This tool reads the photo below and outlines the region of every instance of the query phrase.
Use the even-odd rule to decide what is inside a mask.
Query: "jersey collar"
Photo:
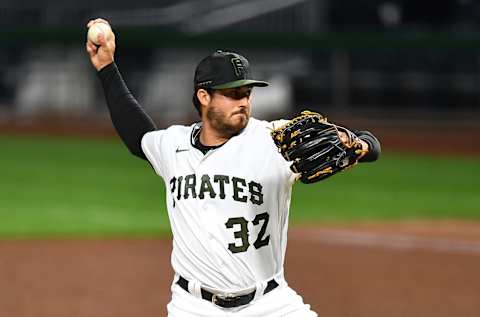
[[[203,125],[201,121],[198,123],[194,124],[191,134],[191,145],[195,148],[199,150],[204,154],[213,149],[219,148],[220,147],[226,143],[226,142],[222,144],[214,146],[209,146],[203,145],[200,141],[200,135],[201,129]]]
[[[190,138],[191,146],[199,150],[204,154],[213,149],[219,148],[228,142],[228,140],[224,143],[219,145],[213,146],[209,146],[203,145],[200,141],[200,134],[203,124],[202,122],[198,122],[193,125],[193,126]],[[248,122],[247,125],[239,134],[241,134],[245,132],[251,124],[251,122],[253,118],[251,117]]]

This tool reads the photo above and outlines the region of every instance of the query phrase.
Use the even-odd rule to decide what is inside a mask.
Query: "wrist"
[[[110,68],[109,66],[114,65],[114,61],[110,61],[105,63],[100,64],[95,67],[97,71],[97,72],[101,72],[105,69]]]

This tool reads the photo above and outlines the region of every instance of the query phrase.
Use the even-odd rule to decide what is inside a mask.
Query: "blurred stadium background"
[[[174,123],[188,124],[199,119],[191,102],[193,71],[199,60],[216,49],[234,50],[248,56],[256,76],[272,82],[271,87],[254,91],[254,116],[266,119],[285,117],[302,109],[312,109],[350,127],[367,129],[379,136],[384,150],[379,162],[354,169],[313,186],[296,185],[292,203],[293,243],[289,275],[315,309],[333,316],[479,316],[480,277],[478,270],[480,231],[480,151],[477,145],[480,134],[480,2],[472,0],[417,1],[407,0],[256,0],[68,1],[52,0],[24,1],[2,0],[0,4],[0,199],[0,280],[11,288],[0,287],[0,316],[66,316],[76,308],[79,316],[158,316],[168,298],[167,294],[159,303],[145,285],[168,289],[169,272],[161,281],[149,259],[159,245],[123,249],[138,254],[124,258],[105,245],[87,247],[78,253],[69,250],[81,242],[39,248],[32,238],[120,237],[169,235],[169,227],[164,206],[164,187],[147,165],[130,156],[111,127],[102,91],[84,48],[87,21],[98,16],[110,20],[117,37],[116,61],[132,92],[161,128]],[[392,260],[375,258],[363,266],[343,267],[348,262],[363,263],[352,251],[341,264],[327,262],[345,256],[338,250],[315,245],[324,252],[322,262],[311,258],[312,272],[292,269],[303,244],[294,228],[313,224],[330,228],[359,226],[368,231],[371,223],[389,223],[377,231],[467,240],[478,244],[455,244],[465,257],[429,258],[411,242],[412,253],[389,255]],[[102,251],[117,266],[126,265],[126,270],[137,270],[132,259],[143,256],[150,269],[141,270],[144,277],[129,279],[124,286],[116,284],[118,276],[96,271],[81,259],[102,259]],[[128,303],[133,292],[151,305],[135,302],[128,308],[113,303]],[[56,262],[47,249],[52,247],[60,259],[71,259],[67,266]],[[115,285],[115,292],[98,290],[98,283]],[[336,278],[345,273],[351,279],[345,284]],[[444,272],[435,273],[436,263],[444,263]],[[69,282],[54,284],[57,274]],[[84,280],[82,285],[74,277],[79,271]],[[374,304],[379,293],[389,297]],[[316,265],[327,268],[327,273],[318,272]],[[63,269],[47,274],[49,267]],[[433,305],[426,304],[431,294]],[[101,280],[105,275],[115,281]],[[368,266],[373,272],[360,271]],[[52,281],[40,280],[51,275]],[[100,265],[111,265],[107,259]]]
[[[326,0],[184,1],[93,1],[71,2],[48,0],[23,2],[4,0],[0,5],[1,42],[0,47],[0,107],[2,123],[40,115],[101,116],[105,114],[103,97],[84,50],[85,24],[91,17],[103,17],[110,20],[118,36],[117,60],[130,86],[144,106],[152,113],[161,114],[162,123],[189,121],[197,117],[191,105],[192,73],[196,64],[203,56],[218,48],[239,50],[251,59],[257,75],[273,82],[272,88],[256,92],[256,115],[263,117],[284,115],[305,106],[330,113],[382,120],[419,119],[423,125],[442,119],[459,123],[475,123],[480,112],[480,90],[479,29],[480,3],[471,0],[420,1],[398,0],[330,1]]]

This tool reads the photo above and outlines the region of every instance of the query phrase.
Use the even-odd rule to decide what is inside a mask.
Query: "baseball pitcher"
[[[102,83],[112,121],[119,135],[133,155],[148,161],[165,183],[167,208],[173,236],[172,266],[175,273],[171,287],[172,297],[167,309],[169,317],[202,316],[206,317],[227,316],[318,316],[286,282],[283,267],[285,258],[291,189],[294,182],[315,183],[358,163],[376,160],[380,152],[379,142],[371,133],[364,131],[352,131],[332,123],[318,113],[306,111],[291,119],[268,122],[250,117],[252,88],[268,86],[268,82],[252,79],[249,63],[245,57],[233,52],[217,51],[201,60],[194,73],[193,103],[202,120],[189,126],[174,125],[159,131],[128,89],[114,61],[115,35],[98,34],[97,45],[87,39],[86,49]],[[101,18],[89,22],[87,28],[96,23],[109,23]]]

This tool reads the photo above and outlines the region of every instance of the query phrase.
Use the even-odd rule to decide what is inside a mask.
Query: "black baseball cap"
[[[249,63],[247,59],[241,55],[236,53],[217,50],[217,51],[203,59],[198,65],[195,71],[194,80],[194,85],[195,89],[202,88],[223,89],[241,87],[239,86],[249,85],[261,87],[265,87],[269,85],[268,82],[256,80],[251,77]]]

